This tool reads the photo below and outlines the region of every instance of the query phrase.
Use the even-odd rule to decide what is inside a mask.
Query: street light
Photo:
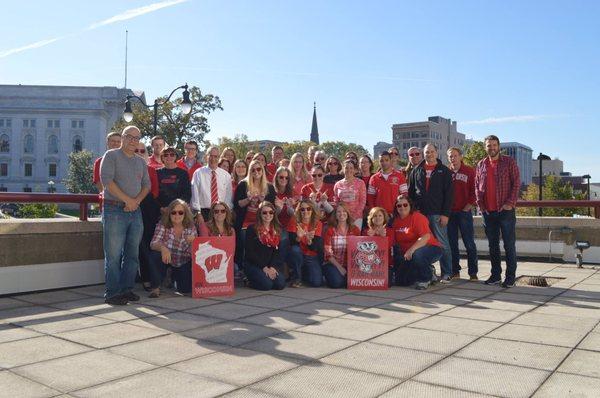
[[[590,201],[590,182],[591,176],[588,174],[582,176],[582,179],[587,179],[587,200]],[[591,216],[590,206],[589,208],[588,206],[588,216]]]
[[[147,105],[139,96],[133,95],[127,95],[125,103],[125,107],[123,115],[124,120],[129,123],[133,120],[133,114],[130,100],[134,98],[138,100],[141,104],[147,108],[153,108],[154,117],[153,122],[153,127],[154,135],[157,135],[158,106],[161,106],[168,102],[175,92],[180,89],[184,89],[182,102],[181,107],[182,112],[186,115],[190,113],[192,109],[192,105],[190,98],[187,82],[186,84],[178,87],[173,90],[169,95],[164,102],[160,103],[156,98],[153,105]]]
[[[545,160],[550,160],[552,159],[548,156],[540,152],[537,158],[539,162],[539,201],[542,201],[543,195],[542,196],[543,184],[542,165],[542,161]],[[538,214],[541,218],[542,214],[542,207],[538,207]]]
[[[56,193],[55,182],[51,180],[47,182],[48,186],[48,192],[51,193]]]

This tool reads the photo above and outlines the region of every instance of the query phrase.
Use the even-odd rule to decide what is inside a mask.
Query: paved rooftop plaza
[[[518,275],[541,275],[567,278],[548,288],[520,287],[505,289],[462,280],[421,291],[396,287],[384,292],[354,292],[340,290],[301,288],[266,293],[240,288],[234,297],[197,300],[165,294],[160,299],[148,299],[142,290],[140,303],[116,308],[102,302],[103,285],[0,298],[0,397],[191,397],[212,396],[239,397],[369,397],[373,396],[446,397],[529,397],[600,396],[600,274],[596,268],[577,269],[571,264],[519,263]],[[489,261],[480,262],[481,270],[489,270]]]

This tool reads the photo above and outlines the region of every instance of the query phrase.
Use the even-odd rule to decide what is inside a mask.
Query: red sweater
[[[371,176],[368,186],[368,208],[377,207],[375,206],[384,208],[389,214],[393,214],[396,199],[399,194],[407,195],[408,191],[406,180],[403,174],[397,170],[393,170],[388,176],[387,180],[383,177],[383,173],[380,171]]]
[[[202,163],[197,161],[192,167],[188,169],[183,157],[176,162],[176,163],[178,167],[188,172],[188,174],[190,182],[191,182],[194,173],[197,169],[202,167]]]
[[[453,186],[453,204],[451,210],[453,212],[461,211],[468,204],[475,205],[476,201],[475,192],[475,169],[462,163],[458,171],[452,174]]]

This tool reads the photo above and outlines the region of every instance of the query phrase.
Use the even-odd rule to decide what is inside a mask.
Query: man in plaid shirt
[[[500,146],[499,137],[490,134],[484,141],[485,149],[488,156],[479,162],[476,169],[475,184],[476,202],[483,215],[485,232],[488,239],[491,264],[491,277],[484,283],[490,285],[501,283],[501,256],[499,242],[501,232],[506,256],[506,268],[505,279],[501,286],[506,288],[514,286],[517,266],[516,257],[516,234],[515,229],[516,223],[515,208],[520,187],[520,179],[519,170],[515,161],[512,157],[500,154]]]

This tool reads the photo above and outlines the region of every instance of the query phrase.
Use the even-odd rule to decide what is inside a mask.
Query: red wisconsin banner
[[[234,294],[234,267],[233,263],[235,248],[235,237],[231,236],[224,237],[197,237],[194,241],[192,248],[192,297],[197,298],[219,296],[226,296]]]
[[[388,241],[386,237],[352,236],[347,236],[347,254],[348,258],[347,265],[347,287],[351,290],[388,290]]]

